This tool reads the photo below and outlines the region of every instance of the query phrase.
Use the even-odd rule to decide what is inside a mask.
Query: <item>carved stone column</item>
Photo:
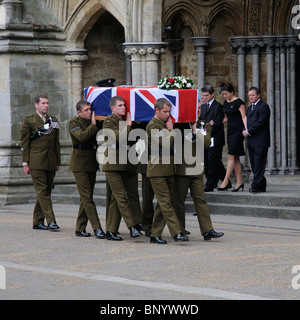
[[[279,45],[280,47],[280,92],[281,100],[280,98],[281,114],[281,164],[280,173],[283,174],[287,173],[288,168],[287,161],[288,156],[287,152],[288,148],[287,149],[288,144],[287,131],[287,86],[286,75],[287,77],[286,70],[286,48],[283,41],[280,41]]]
[[[208,46],[210,39],[211,38],[206,36],[202,36],[200,37],[192,37],[191,40],[194,45],[197,49],[198,63],[198,89],[200,90],[205,84],[205,57],[206,47]]]
[[[246,95],[246,85],[245,81],[246,77],[245,76],[246,71],[245,60],[245,53],[246,55],[245,49],[244,47],[240,47],[237,49],[238,61],[238,94],[241,100],[245,101]]]
[[[160,74],[160,55],[165,53],[165,48],[168,43],[162,42],[154,42],[150,43],[124,43],[125,51],[124,49],[125,54],[131,57],[132,77],[132,86],[150,86],[157,85],[159,80]]]
[[[239,98],[245,101],[246,95],[246,85],[245,78],[246,80],[245,72],[246,68],[245,63],[245,59],[247,43],[248,40],[247,37],[233,37],[235,38],[231,38],[231,45],[236,51],[238,58],[238,94]]]
[[[291,151],[290,162],[290,170],[292,174],[296,173],[298,171],[297,162],[297,149],[296,126],[296,72],[296,50],[295,45],[291,45],[289,53],[290,55],[290,67],[289,65],[290,73],[290,77],[288,86],[290,101],[289,105],[290,107],[289,127],[290,129],[290,147]]]
[[[252,84],[255,88],[256,87],[260,88],[260,48],[258,47],[253,47],[251,48],[252,62]]]
[[[65,60],[68,64],[68,70],[69,76],[68,74],[69,90],[70,104],[69,109],[70,107],[69,113],[71,119],[75,114],[75,106],[78,101],[82,99],[82,64],[88,60],[87,49],[78,50],[80,49],[76,49],[67,51],[65,56]]]
[[[274,60],[274,53],[275,55],[274,46],[274,39],[267,39],[266,51],[267,67],[267,102],[269,106],[271,111],[270,122],[270,139],[271,145],[269,149],[268,158],[268,169],[270,174],[277,172],[276,161],[276,151],[275,120],[275,91],[274,93],[275,87],[275,83]]]
[[[166,42],[168,42],[168,51],[172,52],[171,53],[170,60],[170,66],[169,75],[172,76],[180,75],[176,73],[178,73],[178,69],[180,57],[180,52],[183,50],[184,46],[184,39],[166,39]]]
[[[20,0],[3,0],[0,4],[1,5],[3,6],[5,13],[4,17],[4,21],[0,21],[0,24],[3,23],[6,25],[18,23],[21,23],[23,18],[23,2]]]

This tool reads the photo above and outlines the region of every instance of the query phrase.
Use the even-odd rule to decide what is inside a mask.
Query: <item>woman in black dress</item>
[[[243,130],[247,129],[247,121],[245,103],[239,98],[234,95],[234,89],[231,83],[225,83],[227,84],[222,84],[221,89],[223,96],[225,100],[224,105],[224,109],[225,115],[224,122],[227,122],[227,133],[228,155],[228,162],[227,166],[226,175],[221,185],[218,189],[219,191],[223,191],[227,190],[232,187],[229,179],[233,170],[235,171],[236,177],[236,186],[233,192],[237,192],[240,189],[244,190],[244,185],[242,179],[242,168],[239,157],[245,155],[243,143],[244,141]]]

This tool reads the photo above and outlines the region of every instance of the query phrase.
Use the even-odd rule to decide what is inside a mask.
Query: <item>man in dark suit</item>
[[[36,200],[33,215],[33,229],[43,230],[58,231],[59,227],[56,223],[55,215],[54,215],[51,197],[51,192],[56,171],[58,170],[61,163],[59,136],[59,126],[57,118],[48,115],[49,101],[48,96],[41,94],[35,98],[35,105],[36,111],[34,114],[26,116],[20,128],[22,157],[24,172],[31,175],[36,194]],[[48,226],[44,225],[45,218]]]
[[[270,109],[268,105],[261,100],[260,91],[257,87],[251,87],[248,92],[249,99],[252,105],[247,108],[247,129],[243,131],[243,135],[248,138],[248,148],[250,161],[254,177],[249,191],[252,193],[265,192],[267,184],[264,175],[268,151],[270,144]]]
[[[201,111],[199,119],[204,121],[210,123],[211,127],[211,144],[209,148],[205,150],[205,168],[206,182],[204,190],[206,192],[212,192],[217,185],[219,180],[223,181],[226,174],[226,171],[222,162],[222,153],[225,142],[224,129],[223,124],[224,114],[223,107],[220,103],[215,100],[214,95],[214,89],[211,85],[207,85],[201,89],[202,93],[203,99],[206,103],[201,105]]]

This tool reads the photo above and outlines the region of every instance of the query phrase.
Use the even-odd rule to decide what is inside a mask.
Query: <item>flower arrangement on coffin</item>
[[[165,89],[169,90],[176,89],[193,89],[194,85],[194,84],[193,80],[187,77],[182,76],[178,76],[168,77],[169,76],[166,77],[161,79],[158,84],[158,88],[161,89]]]

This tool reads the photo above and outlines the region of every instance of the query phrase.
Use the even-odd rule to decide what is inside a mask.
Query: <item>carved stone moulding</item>
[[[278,47],[287,47],[300,46],[300,40],[296,36],[286,35],[281,35],[277,36],[248,36],[234,37],[230,38],[230,43],[232,48],[237,51],[239,48],[243,48],[251,50],[258,48],[268,49]]]
[[[82,63],[88,61],[87,49],[75,49],[73,50],[68,50],[65,55],[65,60],[66,62],[75,63]]]
[[[139,54],[140,56],[144,56],[148,54],[152,54],[157,55],[164,54],[166,51],[166,46],[169,45],[165,42],[153,42],[151,43],[124,43],[123,46],[125,47],[124,52],[125,54],[131,56],[129,55]]]

